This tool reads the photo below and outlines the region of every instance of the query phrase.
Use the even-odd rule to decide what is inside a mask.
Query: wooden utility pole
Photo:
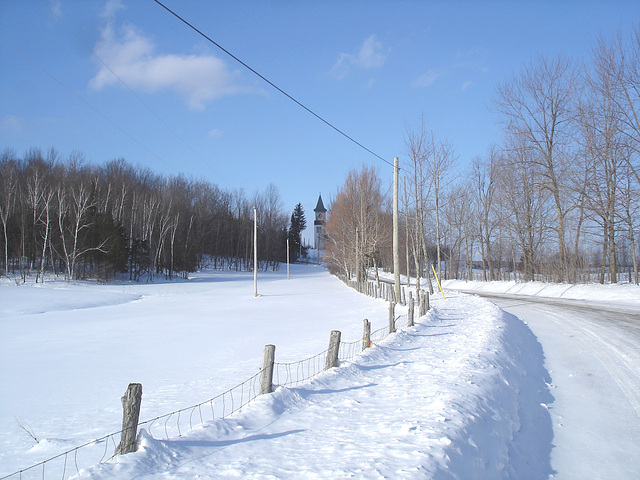
[[[287,279],[290,279],[290,248],[289,239],[288,237],[286,242],[287,250]]]
[[[400,302],[401,297],[400,284],[400,274],[399,251],[399,211],[398,207],[399,187],[399,164],[398,157],[394,157],[394,180],[393,189],[394,187],[393,196],[393,255],[395,296],[396,302]]]
[[[257,210],[258,209],[254,208],[254,297],[258,297],[257,282],[258,259],[257,236]]]
[[[361,280],[360,268],[360,264],[359,241],[359,231],[358,227],[356,227],[355,238],[355,252],[356,260],[355,264],[356,264],[355,268],[356,272],[356,283],[359,284]]]

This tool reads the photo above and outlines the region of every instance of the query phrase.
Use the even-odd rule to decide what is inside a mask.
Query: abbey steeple
[[[314,248],[320,250],[324,249],[326,239],[325,235],[324,226],[326,218],[326,214],[327,210],[324,206],[321,195],[320,194],[316,206],[314,210],[315,214],[314,227]]]

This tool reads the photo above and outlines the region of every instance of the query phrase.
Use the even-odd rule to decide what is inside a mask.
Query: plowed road
[[[549,406],[554,432],[551,465],[555,472],[551,478],[566,479],[640,479],[640,310],[630,310],[614,306],[605,307],[580,301],[552,300],[500,295],[482,295],[527,323],[542,345],[545,356],[545,365],[552,379],[550,390],[555,399]]]

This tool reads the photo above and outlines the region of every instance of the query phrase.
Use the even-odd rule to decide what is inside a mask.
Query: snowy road
[[[551,466],[556,472],[551,478],[566,479],[602,478],[631,479],[640,478],[640,374],[640,313],[622,309],[607,311],[565,300],[543,300],[533,301],[493,296],[491,300],[508,312],[517,316],[527,323],[543,346],[546,367],[552,378],[551,392],[555,398],[550,410],[554,432]]]

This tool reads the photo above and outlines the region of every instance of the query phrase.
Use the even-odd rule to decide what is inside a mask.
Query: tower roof
[[[314,212],[325,212],[327,211],[324,205],[320,194],[318,200],[316,207],[315,206]]]

